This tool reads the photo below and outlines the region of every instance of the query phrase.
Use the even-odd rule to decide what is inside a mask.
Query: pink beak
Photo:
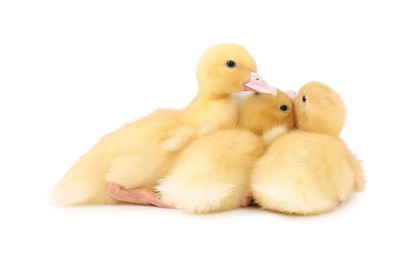
[[[243,89],[246,91],[252,91],[256,92],[265,93],[277,96],[277,90],[269,85],[267,82],[256,73],[250,72],[250,76],[249,81],[244,84],[245,88]]]
[[[291,98],[292,102],[295,102],[295,99],[297,95],[296,91],[292,90],[288,90],[287,92],[286,90],[286,94]]]

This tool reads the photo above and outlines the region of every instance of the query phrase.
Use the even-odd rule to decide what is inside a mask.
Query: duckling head
[[[301,88],[295,99],[295,109],[296,123],[298,128],[305,131],[310,131],[335,136],[339,136],[344,123],[346,112],[343,102],[340,97],[339,94],[329,87],[319,82],[311,82]]]
[[[257,134],[261,134],[278,125],[286,125],[289,129],[293,129],[295,124],[295,119],[294,106],[291,98],[285,93],[277,89],[277,94],[276,96],[259,93],[255,93],[247,96],[243,101],[241,105],[239,126],[243,128],[247,129]]]
[[[222,96],[241,91],[252,91],[266,93],[276,95],[276,90],[267,84],[268,83],[257,74],[257,68],[254,58],[242,47],[235,44],[221,44],[212,47],[205,52],[200,61],[197,68],[197,77],[200,89],[200,93],[212,96]]]

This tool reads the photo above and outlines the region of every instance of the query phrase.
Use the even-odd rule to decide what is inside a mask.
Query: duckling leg
[[[243,197],[240,201],[240,206],[242,207],[246,207],[250,206],[252,201],[252,197],[250,196],[247,196]]]
[[[119,201],[127,202],[142,205],[151,205],[163,208],[172,208],[172,207],[162,202],[158,197],[155,192],[149,189],[142,188],[138,189],[134,189],[126,190],[121,186],[110,181],[107,185],[107,191],[110,196],[115,199]]]

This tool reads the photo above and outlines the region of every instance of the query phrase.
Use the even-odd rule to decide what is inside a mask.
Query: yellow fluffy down
[[[161,198],[167,203],[183,210],[194,213],[206,213],[231,209],[239,207],[241,202],[245,197],[250,195],[248,180],[249,176],[246,172],[251,172],[254,162],[263,152],[263,147],[259,137],[248,131],[237,129],[230,129],[221,131],[201,137],[192,143],[179,157],[175,162],[172,169],[167,177],[160,181],[156,189],[160,192]]]
[[[361,169],[357,169],[356,160],[342,141],[333,137],[315,133],[308,133],[301,131],[293,131],[277,138],[265,154],[256,164],[251,180],[253,195],[257,203],[265,209],[293,214],[316,214],[330,211],[337,207],[339,203],[347,200],[354,189],[362,189]]]
[[[177,153],[193,139],[196,134],[203,133],[236,126],[238,121],[238,106],[236,101],[231,97],[231,93],[244,90],[244,84],[249,78],[251,72],[256,72],[256,64],[251,55],[241,46],[233,44],[222,44],[210,48],[202,57],[198,65],[197,72],[199,89],[198,94],[192,102],[182,110],[161,109],[140,120],[128,124],[103,138],[89,151],[79,159],[56,186],[52,194],[54,203],[58,205],[97,204],[116,203],[106,192],[106,182],[113,182],[127,189],[144,188],[153,189],[159,179],[167,173]],[[226,67],[227,60],[232,60],[239,65],[235,68]]]
[[[265,94],[254,94],[246,96],[242,103],[238,128],[219,131],[199,137],[184,149],[168,174],[160,183],[157,188],[162,199],[166,203],[183,210],[193,213],[208,213],[232,209],[240,207],[241,202],[251,195],[249,187],[249,177],[255,162],[264,152],[262,141],[259,134],[279,124],[283,124],[281,132],[293,127],[294,119],[294,113],[291,99],[284,93],[279,91],[277,97]]]
[[[255,201],[264,209],[292,214],[308,215],[329,212],[348,199],[353,191],[362,191],[365,187],[363,172],[360,163],[350,151],[342,139],[338,137],[343,125],[345,110],[342,101],[337,93],[330,88],[318,82],[313,82],[303,86],[295,100],[295,112],[299,130],[295,130],[277,137],[263,156],[256,162],[251,179],[251,187]]]
[[[53,193],[54,204],[61,205],[94,204],[107,204],[116,202],[106,193],[106,182],[110,181],[118,183],[128,189],[138,187],[154,187],[157,180],[161,177],[160,174],[166,172],[174,157],[174,154],[163,150],[159,148],[161,141],[165,139],[168,132],[176,127],[179,121],[180,111],[165,109],[156,111],[147,117],[138,121],[133,122],[110,134],[101,139],[92,149],[79,159],[56,186]]]

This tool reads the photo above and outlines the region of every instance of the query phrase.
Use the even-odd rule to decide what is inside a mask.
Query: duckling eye
[[[280,108],[281,111],[287,111],[288,109],[287,105],[281,105]]]
[[[302,98],[302,102],[305,103],[306,103],[307,100],[306,95],[303,95]]]
[[[226,62],[226,66],[230,68],[234,68],[236,65],[237,64],[233,61],[231,60],[229,60]]]

